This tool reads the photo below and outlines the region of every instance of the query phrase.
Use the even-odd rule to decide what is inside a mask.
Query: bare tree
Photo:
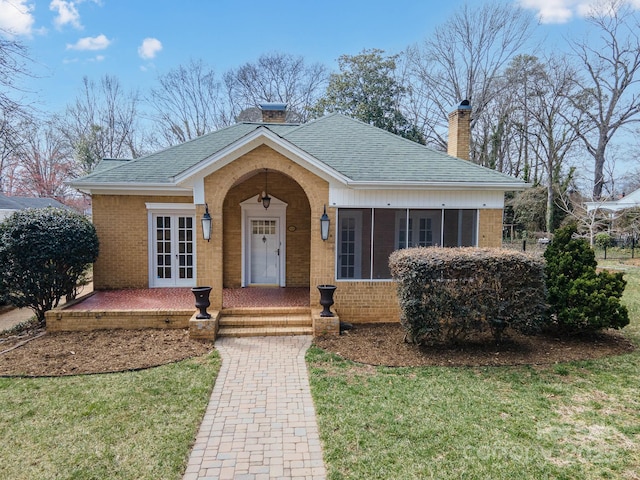
[[[21,131],[20,124],[24,119],[23,114],[16,114],[16,111],[12,109],[0,109],[0,193],[6,192],[10,193],[11,189],[9,183],[9,179],[13,177],[13,172],[17,159],[17,152],[24,142],[24,138]]]
[[[201,60],[191,60],[188,64],[179,66],[165,74],[158,77],[158,86],[152,89],[148,101],[155,111],[155,118],[167,143],[171,145],[184,142],[212,131],[231,122],[223,104],[221,86],[216,77],[214,70],[209,67]]]
[[[601,9],[595,10],[588,19],[593,28],[586,40],[574,43],[572,48],[581,65],[582,75],[574,80],[581,91],[580,95],[571,97],[575,107],[585,116],[578,119],[570,119],[576,131],[594,161],[593,197],[597,199],[601,197],[604,182],[604,168],[607,149],[614,135],[622,128],[636,122],[640,122],[640,97],[638,72],[640,71],[640,16],[625,0],[610,0],[603,5]]]
[[[318,63],[310,65],[305,64],[303,57],[280,53],[262,54],[255,63],[247,63],[236,69],[232,69],[224,75],[224,80],[231,112],[233,118],[237,118],[241,112],[257,107],[260,103],[269,102],[279,102],[288,104],[287,121],[296,122],[305,122],[309,117],[309,107],[315,104],[317,100],[322,93],[328,79],[326,67]]]
[[[19,195],[54,198],[64,203],[72,193],[71,189],[64,184],[73,176],[76,167],[65,140],[57,129],[50,123],[33,120],[21,123],[21,133],[25,142],[15,151],[15,158],[17,162],[17,176],[14,194]]]
[[[546,173],[547,200],[546,215],[546,232],[552,232],[554,227],[553,216],[556,190],[560,184],[561,170],[567,167],[567,158],[575,148],[578,138],[577,132],[565,120],[573,106],[570,99],[575,92],[574,85],[575,71],[565,59],[556,57],[549,57],[542,63],[536,58],[529,58],[530,74],[521,76],[533,80],[525,95],[519,97],[519,105],[525,114],[528,123],[527,132],[534,147],[531,151]],[[520,75],[517,68],[508,74],[516,78]],[[581,112],[577,112],[572,118],[579,118]]]
[[[424,125],[424,132],[431,144],[446,148],[446,121],[449,111],[463,99],[469,99],[472,105],[472,129],[476,125],[491,101],[499,92],[497,82],[507,64],[521,49],[531,37],[534,21],[529,13],[508,3],[483,3],[475,9],[466,4],[456,11],[451,18],[441,25],[421,45],[408,50],[412,69],[411,92],[410,101],[405,107],[409,120],[419,126]]]
[[[22,77],[30,75],[27,65],[30,61],[27,49],[22,43],[15,39],[4,30],[0,28],[0,88],[0,109],[4,112],[19,110],[19,104],[9,93],[21,91],[18,82]]]
[[[124,92],[118,79],[114,76],[104,75],[98,84],[84,77],[81,91],[73,104],[68,105],[64,116],[57,118],[57,122],[74,154],[76,160],[84,173],[90,173],[102,158],[136,158],[142,153],[144,141],[138,129],[138,109],[140,97],[137,91]]]
[[[590,246],[594,246],[596,234],[601,231],[611,223],[616,217],[616,213],[607,211],[603,207],[605,201],[597,199],[589,202],[579,193],[568,190],[560,193],[556,199],[556,204],[571,218],[576,222],[579,234],[585,237],[589,238]]]

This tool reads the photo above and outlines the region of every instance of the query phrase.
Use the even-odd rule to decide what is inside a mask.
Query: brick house
[[[469,105],[465,101],[450,115],[449,154],[439,152],[337,113],[303,124],[286,124],[284,104],[262,104],[263,123],[240,123],[132,161],[103,160],[94,173],[74,181],[71,185],[92,195],[93,220],[100,239],[100,257],[94,265],[94,289],[153,288],[205,285],[212,286],[211,309],[222,309],[223,288],[284,287],[308,287],[311,306],[319,303],[318,284],[336,284],[335,307],[342,319],[356,323],[399,319],[394,283],[389,279],[388,256],[393,250],[407,246],[478,246],[497,247],[501,245],[504,192],[526,188],[524,182],[469,162]],[[205,240],[202,219],[208,213],[211,218],[210,238]],[[321,219],[325,211],[330,223],[326,240],[321,234]]]

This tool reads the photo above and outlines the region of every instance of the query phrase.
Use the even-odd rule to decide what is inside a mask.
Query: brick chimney
[[[287,104],[283,103],[263,103],[259,105],[262,112],[262,118],[264,123],[285,123],[286,119],[286,110]]]
[[[452,156],[466,160],[470,160],[470,146],[471,134],[470,132],[471,108],[469,100],[463,100],[457,108],[449,114],[449,127],[448,146],[447,153]]]

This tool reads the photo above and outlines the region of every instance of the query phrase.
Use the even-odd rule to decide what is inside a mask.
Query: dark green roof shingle
[[[445,154],[340,114],[332,114],[302,125],[240,123],[146,156],[117,165],[115,161],[111,161],[91,174],[75,181],[75,185],[103,183],[172,183],[174,177],[239,140],[261,126],[266,128],[354,182],[420,182],[429,183],[466,182],[500,184],[514,184],[520,181],[506,175]]]

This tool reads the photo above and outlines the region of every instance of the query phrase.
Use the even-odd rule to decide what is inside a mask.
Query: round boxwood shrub
[[[33,310],[41,324],[45,322],[45,312],[57,306],[63,296],[74,296],[78,282],[98,256],[99,247],[97,235],[93,225],[86,217],[70,210],[55,208],[31,209],[16,212],[0,223],[0,291],[4,291],[7,301],[17,307],[28,307]]]
[[[594,252],[585,239],[576,237],[576,225],[569,225],[556,231],[552,242],[547,248],[544,254],[546,261],[545,272],[548,295],[547,299],[555,328],[561,333],[572,333],[591,332],[607,328],[621,328],[627,325],[629,321],[627,309],[620,302],[626,283],[621,272],[611,273],[606,271],[596,272],[597,263]]]

